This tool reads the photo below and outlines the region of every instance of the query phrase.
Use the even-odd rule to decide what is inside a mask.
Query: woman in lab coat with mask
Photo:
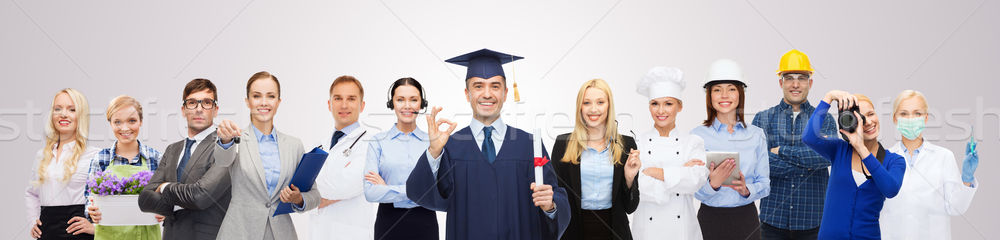
[[[643,163],[639,179],[640,203],[633,217],[633,237],[638,240],[645,239],[662,239],[668,235],[672,239],[703,239],[693,202],[694,193],[706,184],[709,173],[704,162],[706,155],[703,139],[696,135],[689,134],[685,131],[677,131],[676,121],[677,115],[682,109],[681,95],[685,86],[681,72],[678,68],[656,67],[648,72],[637,85],[637,93],[649,97],[648,107],[654,123],[653,129],[641,134],[636,140],[640,152],[640,159]]]
[[[977,190],[978,182],[974,179],[973,174],[978,164],[978,156],[973,143],[968,143],[961,171],[955,164],[955,158],[952,151],[924,140],[922,133],[928,117],[928,105],[923,94],[917,91],[905,90],[898,95],[894,102],[893,120],[902,135],[902,141],[888,150],[904,157],[907,168],[903,176],[902,186],[896,197],[885,201],[880,218],[881,235],[883,239],[951,239],[951,217],[963,214],[968,208]]]

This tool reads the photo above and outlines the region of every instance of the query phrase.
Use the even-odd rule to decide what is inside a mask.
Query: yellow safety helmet
[[[786,72],[807,72],[811,73],[814,71],[811,65],[807,55],[797,50],[794,49],[789,51],[782,56],[780,60],[779,67],[777,74],[779,75]]]

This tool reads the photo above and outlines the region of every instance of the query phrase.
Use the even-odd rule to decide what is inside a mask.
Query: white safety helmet
[[[739,83],[736,85],[741,85],[745,88],[748,86],[744,78],[741,67],[739,65],[736,61],[729,59],[718,59],[711,64],[708,71],[708,75],[704,83],[703,88],[707,88],[712,85],[719,83],[732,82]]]

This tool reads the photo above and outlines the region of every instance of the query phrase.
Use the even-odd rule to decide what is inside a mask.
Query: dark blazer
[[[155,213],[166,217],[164,221],[163,239],[169,240],[176,239],[190,240],[195,239],[216,239],[220,227],[231,199],[231,180],[228,167],[222,166],[216,167],[213,155],[216,143],[216,133],[212,133],[195,147],[185,167],[183,178],[178,181],[176,172],[179,159],[183,151],[184,145],[184,139],[168,146],[153,177],[141,193],[138,202],[142,211]],[[155,192],[156,188],[163,182],[170,182],[160,193]],[[182,210],[174,211],[174,205],[182,206]]]
[[[619,135],[623,145],[623,153],[620,159],[621,164],[616,164],[614,168],[614,174],[612,188],[612,218],[611,223],[612,231],[619,239],[630,240],[632,237],[627,216],[635,211],[639,203],[638,174],[634,180],[631,188],[626,187],[624,171],[624,165],[628,157],[628,149],[637,149],[636,143],[632,137]],[[580,165],[561,161],[566,151],[570,133],[559,135],[555,142],[551,161],[554,165],[559,181],[559,185],[567,190],[570,204],[571,218],[570,225],[561,239],[582,239],[581,235],[583,231],[580,220],[581,212],[581,180]]]

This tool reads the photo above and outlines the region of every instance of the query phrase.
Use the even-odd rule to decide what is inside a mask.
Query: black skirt
[[[751,203],[743,206],[730,208],[718,207],[713,207],[702,204],[698,212],[698,218],[704,240],[727,240],[734,239],[757,240],[761,239],[760,222],[755,204]]]
[[[436,212],[422,207],[406,208],[395,208],[393,204],[389,203],[381,203],[379,206],[374,227],[375,239],[378,240],[409,239],[418,240],[439,240],[439,235]]]
[[[87,218],[84,214],[84,204],[78,205],[56,206],[42,206],[41,209],[39,219],[43,225],[39,226],[42,233],[39,239],[46,240],[64,240],[68,239],[75,240],[93,240],[93,235],[83,233],[79,235],[73,235],[65,231],[71,225],[67,223],[72,218],[77,216]]]
[[[612,214],[610,209],[600,210],[585,210],[581,209],[580,219],[582,234],[580,235],[583,240],[598,240],[617,239],[621,239],[621,237],[616,237],[612,228],[613,223],[612,220]]]

